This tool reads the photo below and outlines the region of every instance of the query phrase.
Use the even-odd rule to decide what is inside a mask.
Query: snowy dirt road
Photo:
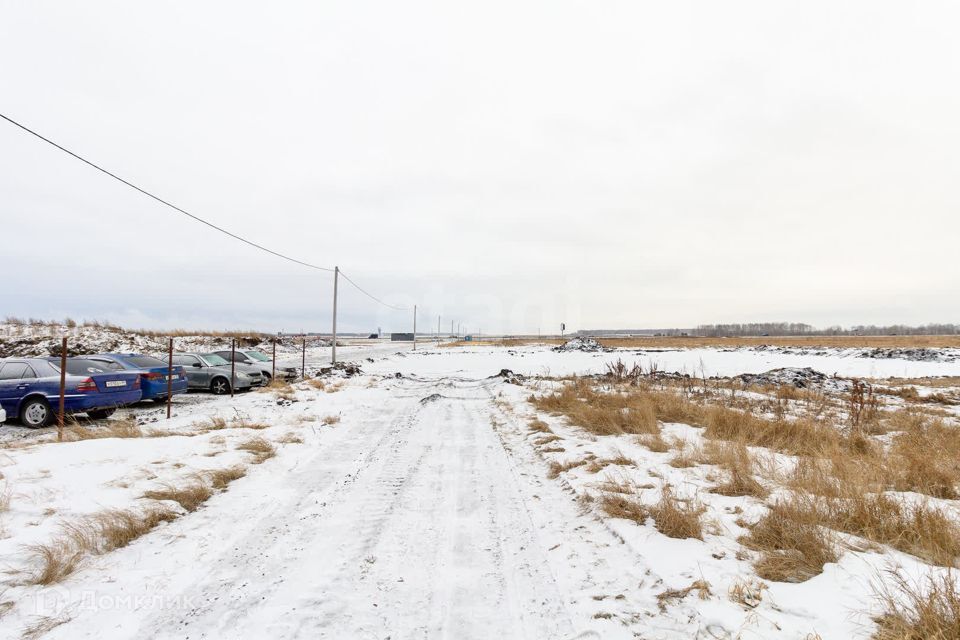
[[[63,586],[70,621],[52,630],[46,638],[515,638],[631,637],[630,623],[655,610],[655,600],[628,549],[598,521],[581,514],[572,495],[559,482],[547,480],[521,430],[495,400],[497,381],[455,379],[382,381],[391,391],[357,403],[357,410],[315,445],[286,452],[209,502],[204,508],[105,558]]]

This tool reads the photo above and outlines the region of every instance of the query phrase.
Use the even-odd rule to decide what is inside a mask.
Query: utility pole
[[[334,366],[337,361],[336,356],[337,328],[337,309],[338,287],[339,266],[335,266],[334,275],[333,315],[332,324],[332,357],[331,361]]]
[[[413,329],[413,350],[416,351],[416,332],[417,310],[417,305],[414,305]]]
[[[437,345],[439,346],[440,341],[441,321],[441,317],[442,316],[438,315],[437,336]]]

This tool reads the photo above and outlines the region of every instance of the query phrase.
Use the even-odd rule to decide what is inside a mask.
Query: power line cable
[[[338,273],[357,289],[371,299],[384,306],[399,311],[407,311],[411,310],[410,308],[391,305],[387,303],[366,291],[346,275],[341,268]]]
[[[22,124],[1,113],[0,117],[30,134],[62,151],[114,179],[139,192],[194,220],[251,246],[288,261],[310,268],[333,273],[334,269],[319,266],[282,254],[231,232],[181,208],[124,179],[102,167],[36,132]]]

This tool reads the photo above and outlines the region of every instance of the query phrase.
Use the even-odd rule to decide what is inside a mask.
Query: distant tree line
[[[818,329],[808,324],[800,323],[774,322],[772,323],[761,323],[701,325],[692,331],[692,335],[708,337],[721,336],[795,336],[812,335],[816,336],[847,335],[955,335],[960,334],[960,324],[930,324],[918,326],[898,325],[858,325],[848,328],[837,326]]]
[[[666,329],[602,330],[584,330],[576,333],[587,335],[644,335],[713,337],[728,336],[806,336],[881,335],[960,335],[960,325],[956,324],[933,323],[919,326],[897,325],[858,325],[850,327],[832,326],[819,329],[806,323],[770,322],[761,323],[704,324],[691,329],[672,328]]]

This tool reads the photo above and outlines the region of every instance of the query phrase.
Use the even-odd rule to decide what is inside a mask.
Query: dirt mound
[[[570,340],[564,344],[553,348],[554,352],[570,352],[574,351],[587,352],[608,352],[613,350],[605,347],[593,338],[577,337]]]
[[[757,374],[741,374],[732,378],[746,385],[762,386],[767,385],[777,386],[782,385],[788,385],[803,389],[812,388],[820,388],[841,391],[847,390],[851,385],[851,381],[842,378],[832,377],[808,367],[804,368],[780,368]]]
[[[873,348],[875,349],[864,350],[858,357],[866,358],[887,359],[898,359],[914,361],[931,362],[952,362],[958,359],[958,355],[951,350],[926,348]]]

